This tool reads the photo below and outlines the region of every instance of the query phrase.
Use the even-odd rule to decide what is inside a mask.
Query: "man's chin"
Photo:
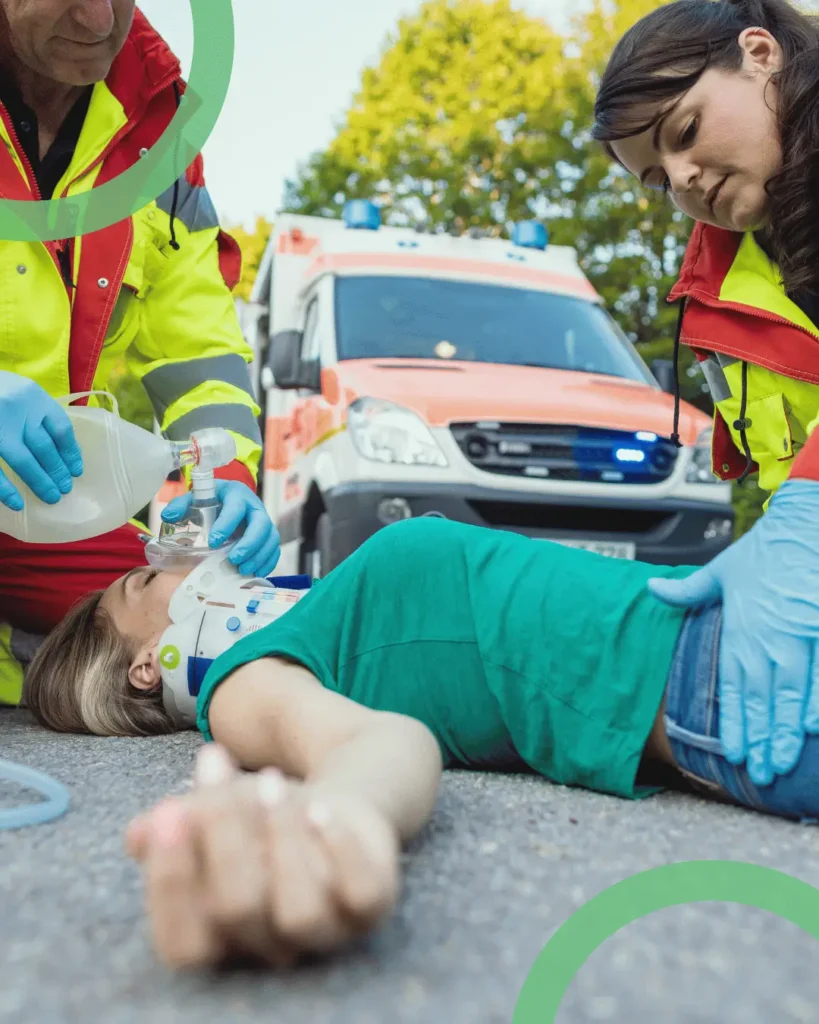
[[[66,86],[77,87],[86,87],[105,80],[109,75],[113,61],[107,57],[80,61],[64,61],[54,62],[47,71],[47,77]]]

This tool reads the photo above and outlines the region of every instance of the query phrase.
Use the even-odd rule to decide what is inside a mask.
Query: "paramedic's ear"
[[[140,647],[134,655],[128,674],[129,681],[134,688],[146,691],[152,689],[160,683],[161,677],[157,654],[157,644],[154,643]]]

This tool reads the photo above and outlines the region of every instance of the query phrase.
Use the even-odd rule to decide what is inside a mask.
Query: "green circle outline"
[[[167,644],[161,650],[159,656],[160,665],[170,670],[177,668],[181,660],[181,655],[179,650],[175,645]]]
[[[132,216],[170,188],[196,159],[215,126],[223,108],[231,78],[235,52],[235,36],[232,0],[191,0],[194,35],[193,55],[190,80],[175,116],[153,148],[137,163],[111,181],[77,196],[39,201],[0,199],[0,241],[51,241],[80,236],[101,230]]]
[[[582,906],[558,929],[538,956],[527,977],[515,1008],[512,1024],[554,1024],[559,1007],[572,980],[589,957],[609,938],[628,924],[658,910],[678,905],[702,902],[732,902],[768,911],[794,924],[819,940],[819,889],[782,871],[746,862],[725,860],[679,862],[638,873],[608,888]]]

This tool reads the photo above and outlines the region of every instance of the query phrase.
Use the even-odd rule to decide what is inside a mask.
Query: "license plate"
[[[631,560],[636,559],[636,544],[627,542],[613,542],[586,540],[569,540],[561,538],[550,538],[556,542],[564,546],[588,550],[609,557]]]

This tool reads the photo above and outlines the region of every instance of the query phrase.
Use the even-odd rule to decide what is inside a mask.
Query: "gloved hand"
[[[806,734],[819,734],[819,656],[815,642],[819,636],[819,481],[801,480],[786,481],[773,496],[767,511],[751,530],[702,569],[683,579],[653,579],[648,583],[652,593],[669,604],[690,608],[722,600],[723,617],[719,663],[720,733],[724,755],[735,765],[746,760],[751,781],[762,786],[772,783],[775,774],[786,774],[797,764]]]
[[[242,537],[230,553],[229,560],[238,567],[242,575],[265,577],[272,573],[280,559],[280,539],[278,531],[270,519],[261,499],[245,484],[237,481],[215,480],[216,496],[223,506],[209,536],[211,547],[219,547],[245,521],[246,527]],[[168,522],[175,522],[187,512],[192,498],[191,491],[172,500],[164,509],[161,518]]]
[[[7,371],[0,371],[0,457],[44,503],[55,504],[73,488],[72,477],[80,477],[83,471],[82,458],[70,419],[64,408],[39,385],[27,378]],[[0,502],[16,512],[22,510],[24,503],[20,492],[0,469]]]

